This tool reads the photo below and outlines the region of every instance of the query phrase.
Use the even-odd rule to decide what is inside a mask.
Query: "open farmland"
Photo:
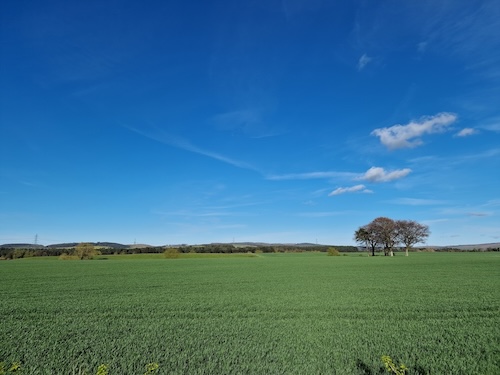
[[[303,254],[269,254],[252,257],[165,259],[110,257],[106,260],[80,261],[34,258],[0,262],[1,289],[0,294],[0,360],[8,362],[20,361],[25,374],[48,374],[95,373],[99,364],[109,364],[109,374],[143,374],[147,363],[156,362],[162,374],[382,374],[381,356],[387,354],[397,362],[407,364],[410,374],[500,374],[500,255],[496,253],[417,253],[407,257],[370,257],[357,255],[330,257],[319,253]]]

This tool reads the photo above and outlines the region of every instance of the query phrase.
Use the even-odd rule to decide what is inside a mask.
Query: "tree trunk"
[[[404,255],[409,256],[409,248],[407,245],[406,250],[406,254]]]

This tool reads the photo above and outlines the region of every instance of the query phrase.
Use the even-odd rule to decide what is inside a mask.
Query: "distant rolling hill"
[[[41,249],[45,248],[45,246],[36,244],[18,243],[13,243],[9,244],[4,244],[0,245],[0,248],[6,248],[17,249],[15,248],[23,249],[27,249],[31,248],[36,249]]]
[[[308,243],[276,243],[254,242],[238,242],[234,243],[213,243],[209,245],[232,245],[236,247],[256,247],[279,246],[310,247],[321,246],[333,246],[331,245]],[[20,243],[12,243],[0,245],[0,248],[21,249],[42,249],[46,248],[51,249],[62,249],[73,248],[78,245],[78,242],[71,242],[69,243],[65,243],[53,244],[45,246],[36,244]],[[416,246],[416,248],[423,248],[444,249],[449,248],[461,250],[476,250],[496,249],[500,248],[500,242],[493,243],[474,244],[460,245],[438,246]],[[91,242],[96,248],[125,249],[138,249],[152,247],[162,247],[145,244],[134,244],[128,245],[111,242]],[[186,246],[191,246],[189,245],[175,245],[175,247]],[[197,245],[201,247],[206,245]]]
[[[90,243],[96,247],[105,248],[121,249],[125,249],[129,247],[128,245],[124,245],[119,243],[109,242],[92,242]],[[71,248],[76,246],[80,243],[74,242],[70,242],[72,243],[64,243],[48,245],[47,248]]]
[[[500,248],[500,242],[496,242],[497,243],[472,244],[468,245],[460,245],[446,246],[446,247],[458,249],[463,250],[471,250],[476,249],[481,250],[485,250],[489,248],[491,249],[495,249]]]
[[[18,243],[4,244],[0,245],[0,248],[20,248],[25,249],[36,248],[41,249],[45,248],[50,249],[62,249],[73,248],[79,244],[79,242],[68,242],[70,243],[65,243],[51,244],[46,246],[40,245],[31,244],[23,243]],[[111,242],[90,242],[97,248],[125,249],[134,248],[143,248],[152,247],[152,246],[144,244],[125,245],[123,244]]]

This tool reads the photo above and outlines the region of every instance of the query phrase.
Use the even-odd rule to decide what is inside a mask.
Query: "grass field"
[[[267,254],[250,257],[223,257],[167,259],[150,257],[107,256],[105,260],[79,261],[64,261],[53,258],[0,261],[0,361],[21,361],[24,374],[62,374],[95,373],[99,364],[108,364],[110,375],[143,374],[147,362],[159,363],[159,374],[380,374],[384,372],[380,358],[384,353],[409,367],[408,374],[500,374],[500,255],[496,253],[415,253],[407,257],[369,257],[356,254],[333,258],[319,253],[303,254]]]

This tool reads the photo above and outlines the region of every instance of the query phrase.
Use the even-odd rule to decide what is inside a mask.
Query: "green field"
[[[62,374],[95,373],[99,364],[109,364],[109,375],[144,374],[146,363],[157,362],[161,374],[383,374],[380,357],[385,354],[408,366],[410,374],[500,374],[500,253],[413,253],[408,257],[369,257],[356,254],[331,258],[322,253],[267,254],[250,257],[226,257],[171,259],[148,257],[109,256],[102,260],[82,261],[65,261],[54,258],[34,258],[0,262],[0,362],[21,361],[24,374]]]

